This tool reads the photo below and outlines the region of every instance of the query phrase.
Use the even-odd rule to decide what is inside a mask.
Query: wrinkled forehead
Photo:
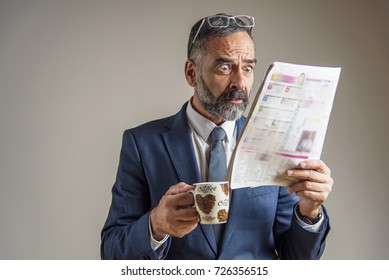
[[[205,49],[206,51],[206,55],[219,55],[231,57],[241,56],[253,58],[255,57],[255,46],[253,41],[249,35],[245,32],[239,32],[229,35],[221,37],[215,37],[211,38],[207,41]]]

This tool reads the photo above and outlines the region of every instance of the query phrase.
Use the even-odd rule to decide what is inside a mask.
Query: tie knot
[[[226,135],[226,134],[223,128],[219,127],[215,127],[212,132],[211,134],[212,140],[213,142],[217,141],[224,140],[224,139]]]

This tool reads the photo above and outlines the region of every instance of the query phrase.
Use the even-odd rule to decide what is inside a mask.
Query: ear
[[[193,60],[192,59],[188,59],[185,63],[185,76],[187,81],[189,85],[193,87],[196,86],[197,76],[196,78],[197,72],[196,74],[197,66]]]

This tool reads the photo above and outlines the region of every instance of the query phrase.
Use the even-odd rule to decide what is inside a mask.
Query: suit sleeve
[[[300,259],[307,260],[314,259],[319,259],[324,251],[326,237],[330,229],[328,214],[323,206],[323,210],[325,214],[323,224],[318,232],[314,232],[307,230],[300,226],[294,213],[294,206],[293,205],[297,203],[298,199],[296,195],[291,196],[287,192],[287,188],[281,187],[279,193],[279,197],[276,220],[274,225],[274,229],[276,248],[279,259]]]
[[[148,185],[143,171],[141,159],[136,142],[130,130],[124,132],[119,164],[116,180],[112,190],[112,201],[106,222],[103,228],[101,236],[102,240],[101,247],[101,259],[158,259],[157,253],[151,248],[150,241],[149,224],[150,204],[150,194]],[[169,239],[167,246],[171,245]]]

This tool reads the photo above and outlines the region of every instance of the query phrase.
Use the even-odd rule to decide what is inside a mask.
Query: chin
[[[240,106],[236,105],[235,105],[228,111],[229,112],[222,115],[224,116],[220,119],[222,119],[226,121],[235,121],[241,118],[244,112],[245,111],[241,109]]]

